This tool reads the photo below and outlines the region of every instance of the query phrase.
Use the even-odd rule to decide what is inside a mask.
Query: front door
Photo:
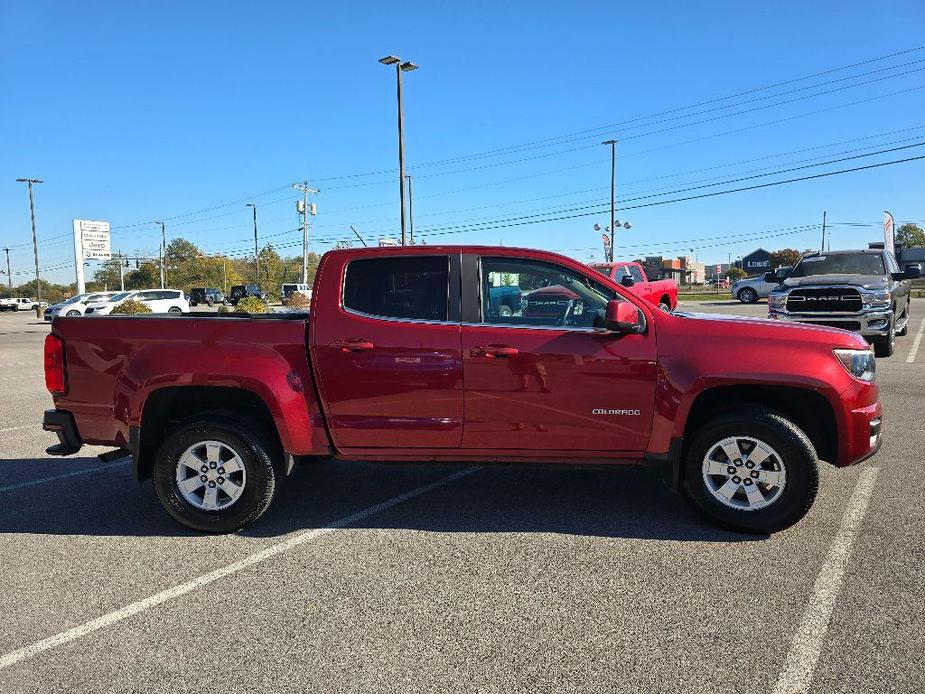
[[[591,269],[587,274],[559,264],[529,259],[483,256],[478,263],[463,263],[475,277],[464,277],[462,282],[480,282],[481,304],[477,321],[465,323],[462,329],[465,388],[465,421],[464,448],[563,451],[640,452],[646,449],[653,414],[656,367],[655,337],[651,329],[645,334],[620,334],[603,331],[603,318],[608,300],[622,298],[619,293],[593,279]],[[495,310],[488,300],[492,287],[518,287],[522,298],[519,309],[511,315]]]
[[[333,256],[324,268],[325,278],[313,307],[312,361],[330,429],[338,448],[458,448],[462,442],[463,402],[459,312],[458,255],[400,256],[391,251],[371,249],[367,256]],[[449,292],[451,277],[455,281],[456,293]]]

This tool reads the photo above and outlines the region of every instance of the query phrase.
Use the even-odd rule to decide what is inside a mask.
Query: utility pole
[[[252,203],[249,203],[245,205],[253,209],[254,242],[255,244],[255,282],[259,289],[259,262],[258,239],[257,208],[256,204]]]
[[[227,293],[227,285],[226,262],[226,258],[223,254],[222,258],[223,262],[223,294]]]
[[[820,253],[825,252],[826,234],[826,220],[827,212],[825,211],[823,212],[822,231],[822,239],[820,249]]]
[[[123,267],[124,259],[120,250],[117,255],[118,255],[118,260],[120,276],[120,291],[124,291],[124,265]]]
[[[160,224],[161,227],[162,237],[160,249],[160,279],[161,289],[166,289],[166,273],[165,269],[166,261],[166,244],[165,223],[162,221],[157,221],[156,224]]]
[[[321,189],[316,189],[310,188],[308,180],[305,180],[301,183],[293,183],[292,188],[303,193],[302,210],[303,252],[302,283],[308,284],[308,232],[309,227],[308,220],[309,214],[316,214],[315,204],[309,205],[309,193],[319,194]]]
[[[35,268],[37,301],[41,302],[42,297],[40,280],[38,252],[36,225],[35,217],[33,185],[43,183],[41,179],[19,178],[16,182],[24,182],[28,184],[32,230]]]
[[[615,232],[615,192],[616,194],[615,181],[616,148],[617,140],[613,139],[601,143],[605,145],[610,145],[611,151],[611,190],[610,213],[610,231],[611,239],[608,262],[613,262],[614,258]]]
[[[10,269],[10,248],[4,248],[6,255],[7,272],[8,278],[9,296],[12,297],[12,277]]]
[[[408,61],[403,62],[399,57],[389,55],[379,60],[382,65],[395,65],[396,69],[397,87],[398,117],[399,155],[400,212],[401,216],[401,242],[403,246],[407,244],[406,232],[404,172],[403,120],[402,73],[418,69],[417,65]]]
[[[414,246],[413,217],[413,203],[412,180],[412,175],[406,175],[408,187],[408,206],[409,228],[409,243]]]

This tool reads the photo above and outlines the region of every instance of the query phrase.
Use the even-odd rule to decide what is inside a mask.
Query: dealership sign
[[[84,264],[86,260],[108,260],[112,258],[110,239],[110,223],[103,221],[83,220],[73,219],[73,226],[77,293],[85,293]]]

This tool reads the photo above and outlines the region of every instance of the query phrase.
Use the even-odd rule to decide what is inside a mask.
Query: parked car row
[[[165,290],[138,290],[118,292],[101,292],[80,294],[47,308],[43,319],[50,322],[59,317],[97,316],[108,315],[118,304],[130,299],[147,305],[153,313],[188,313],[190,304],[181,290],[163,289]]]

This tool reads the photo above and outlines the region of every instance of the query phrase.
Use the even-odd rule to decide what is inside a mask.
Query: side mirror
[[[907,265],[905,271],[906,272],[891,273],[891,278],[897,281],[911,280],[919,278],[921,275],[921,268],[917,265]]]
[[[635,282],[634,277],[627,275],[622,277],[620,282],[622,286],[629,288],[634,286]]]
[[[630,301],[612,300],[607,303],[604,325],[606,329],[614,332],[627,333],[639,332],[640,322],[638,310]]]

